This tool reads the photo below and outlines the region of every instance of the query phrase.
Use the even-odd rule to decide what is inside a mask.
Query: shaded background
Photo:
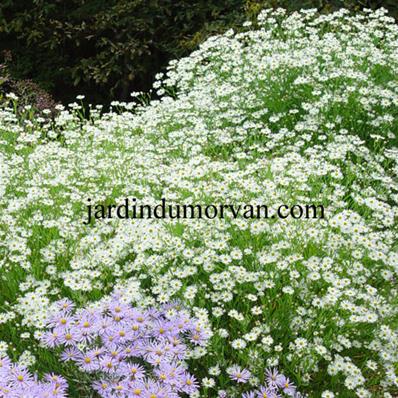
[[[169,60],[187,55],[209,36],[216,33],[221,33],[230,28],[238,28],[244,20],[254,20],[261,9],[267,7],[283,7],[289,10],[304,8],[318,8],[320,12],[327,13],[342,7],[358,12],[362,7],[371,8],[386,7],[391,15],[398,18],[398,0],[216,0],[212,1],[184,0],[1,0],[0,9],[0,92],[13,91],[27,103],[33,103],[39,108],[53,107],[56,102],[66,103],[74,100],[78,94],[85,94],[88,102],[107,105],[111,100],[129,100],[131,91],[146,91],[151,87],[155,74],[163,70]]]

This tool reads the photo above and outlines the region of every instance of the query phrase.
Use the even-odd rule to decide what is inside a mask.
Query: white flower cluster
[[[226,383],[226,368],[236,364],[249,369],[255,380],[261,379],[265,366],[277,366],[311,396],[333,397],[338,396],[379,397],[397,393],[398,333],[397,329],[398,217],[398,26],[381,10],[351,16],[346,10],[319,16],[314,9],[286,15],[283,10],[261,12],[257,26],[246,25],[246,31],[211,37],[189,57],[171,63],[166,75],[157,82],[160,98],[147,104],[116,102],[110,112],[101,114],[100,108],[90,108],[90,120],[80,118],[80,105],[60,106],[56,120],[19,121],[8,108],[0,111],[0,328],[9,327],[10,344],[18,348],[17,334],[32,329],[39,335],[52,301],[67,296],[81,304],[107,297],[114,289],[124,292],[125,299],[145,305],[182,300],[204,324],[210,322],[214,331],[209,348],[198,348],[194,354],[205,391],[227,390],[232,398],[238,393],[235,385]],[[157,205],[162,197],[175,204],[265,203],[271,207],[283,204],[323,204],[326,219],[157,219],[104,219],[85,226],[88,197],[92,204],[121,203],[127,197],[139,198],[144,203]]]

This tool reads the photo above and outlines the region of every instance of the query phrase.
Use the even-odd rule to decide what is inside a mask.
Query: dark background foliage
[[[18,95],[28,98],[36,104],[36,97],[41,99],[41,106],[54,103],[50,96],[45,97],[46,91],[58,101],[67,102],[74,100],[77,94],[85,94],[89,102],[106,104],[115,99],[127,100],[131,91],[147,91],[151,86],[155,74],[162,70],[169,60],[186,55],[209,35],[222,32],[231,27],[238,27],[245,20],[254,18],[263,7],[283,7],[291,10],[316,7],[322,12],[328,12],[341,7],[359,11],[361,7],[376,8],[382,6],[390,10],[391,15],[398,17],[398,0],[198,0],[0,0],[0,91],[12,90]]]

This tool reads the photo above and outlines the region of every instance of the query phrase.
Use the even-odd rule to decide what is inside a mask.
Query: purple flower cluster
[[[262,385],[254,391],[247,392],[242,394],[242,398],[279,398],[286,397],[301,398],[304,396],[296,391],[296,387],[294,385],[287,377],[280,373],[275,368],[266,370],[265,381],[263,385]],[[235,379],[236,378],[231,375],[231,378]],[[244,371],[240,371],[241,374]]]
[[[48,323],[49,330],[41,337],[44,344],[51,348],[61,346],[65,349],[60,357],[66,361],[74,361],[82,371],[95,375],[94,389],[104,398],[116,397],[171,398],[180,397],[182,393],[191,394],[197,391],[199,385],[193,375],[187,372],[185,361],[190,345],[205,345],[208,339],[208,334],[197,322],[175,304],[164,305],[159,310],[152,308],[144,310],[133,307],[120,301],[115,295],[110,302],[97,309],[83,309],[73,312],[73,304],[65,299],[57,303],[58,310],[50,319]]]
[[[53,374],[46,374],[43,381],[39,381],[36,375],[31,374],[26,367],[12,363],[10,359],[6,356],[4,357],[0,357],[0,398],[50,398],[62,398],[67,397],[66,391],[67,387],[67,384],[64,378]]]

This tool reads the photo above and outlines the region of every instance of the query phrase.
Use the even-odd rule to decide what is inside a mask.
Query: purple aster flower
[[[175,310],[179,311],[182,309],[182,305],[181,301],[177,300],[174,300],[167,303],[166,303],[161,306],[161,310],[164,312],[175,309]]]
[[[106,352],[104,347],[96,346],[94,346],[89,352],[95,357],[99,359],[101,359],[101,358],[105,353]]]
[[[138,309],[133,308],[131,311],[131,320],[135,323],[137,323],[143,325],[147,323],[150,317],[148,313],[140,310]]]
[[[110,328],[101,335],[104,345],[110,347],[114,346],[116,345],[119,339],[119,337],[116,332],[114,328]]]
[[[125,358],[138,357],[140,357],[142,353],[142,351],[138,346],[129,344],[123,348],[123,354]]]
[[[164,349],[164,344],[162,343],[150,342],[149,344],[143,347],[144,353],[143,355],[146,360],[151,363],[155,364],[159,364],[163,359],[166,355],[166,353]]]
[[[278,396],[275,391],[275,390],[269,387],[265,386],[261,386],[257,392],[256,393],[256,397],[259,398],[277,398]]]
[[[58,338],[56,342],[55,343],[57,346],[61,344],[71,346],[75,345],[83,340],[83,336],[81,331],[77,328],[73,328],[69,330],[65,330],[60,333]]]
[[[148,320],[154,321],[163,318],[163,316],[162,312],[157,309],[153,307],[145,311],[145,314]]]
[[[296,388],[292,382],[290,382],[289,378],[288,378],[284,376],[278,382],[278,386],[281,388],[284,393],[290,396],[294,396],[295,392],[296,392]]]
[[[51,374],[47,374],[44,376],[44,380],[54,385],[57,389],[61,389],[65,390],[67,387],[67,383],[65,379],[61,376],[56,375],[53,373],[49,373]]]
[[[48,347],[53,348],[59,345],[60,343],[62,332],[60,332],[55,329],[51,330],[53,331],[48,331],[43,333],[41,337],[41,341]]]
[[[73,310],[75,306],[73,302],[71,300],[67,299],[63,299],[56,302],[57,309],[58,308],[62,311],[71,311]]]
[[[146,382],[145,389],[143,395],[144,398],[168,398],[173,396],[172,393],[173,393],[171,389],[168,385],[163,385],[157,381],[149,380]],[[174,394],[174,396],[178,397],[179,396]]]
[[[249,379],[251,375],[250,371],[246,369],[242,369],[238,366],[235,365],[227,369],[227,371],[231,379],[239,383],[246,383]]]
[[[133,334],[130,329],[128,324],[123,325],[122,323],[121,325],[117,325],[114,329],[115,341],[117,341],[117,343],[122,344],[132,340],[133,338]]]
[[[80,354],[78,358],[76,359],[76,363],[80,366],[83,371],[92,372],[98,369],[99,368],[99,364],[98,360],[92,351],[91,353],[84,353]]]
[[[172,348],[173,352],[176,357],[176,358],[181,359],[185,357],[186,355],[186,345],[184,344],[182,339],[178,337],[170,337],[168,340]]]
[[[189,330],[195,329],[194,328],[194,324],[193,326],[192,320],[185,316],[181,315],[180,315],[173,319],[174,326],[179,333],[183,333]]]
[[[18,386],[26,386],[30,384],[33,380],[32,376],[24,366],[17,365],[13,365],[10,370],[9,374],[11,383],[11,385]]]
[[[98,323],[99,315],[88,310],[82,310],[78,315],[76,320],[76,324],[83,334],[86,335],[91,334],[96,331],[97,323]]]
[[[145,380],[140,379],[140,380],[135,381],[130,384],[130,390],[129,388],[130,394],[130,395],[132,398],[143,397],[144,394],[146,390],[146,384]]]
[[[185,369],[182,367],[174,363],[169,363],[165,362],[160,364],[158,368],[154,370],[154,374],[158,377],[161,382],[167,384],[171,386],[181,386],[182,384],[185,373]]]
[[[6,357],[0,357],[0,375],[4,375],[8,373],[11,367],[11,361],[8,357],[4,356]],[[2,378],[1,376],[0,379]]]
[[[188,336],[189,339],[193,344],[201,346],[205,345],[208,339],[208,335],[206,331],[202,330],[198,327],[197,326],[195,330],[190,332]]]
[[[98,392],[101,397],[109,396],[112,390],[111,385],[107,380],[102,380],[101,378],[101,380],[93,382],[92,385],[93,389]]]
[[[80,356],[80,352],[77,348],[73,347],[72,347],[64,350],[61,355],[61,360],[66,362],[67,361],[71,360],[76,361]]]
[[[284,378],[284,376],[278,372],[279,371],[275,368],[271,369],[266,369],[265,373],[266,377],[266,380],[269,385],[270,386],[275,388],[278,387],[280,382],[283,382]]]
[[[107,347],[107,351],[111,357],[120,362],[121,361],[124,359],[124,354],[123,349],[119,346],[115,344],[114,344]]]
[[[265,373],[266,379],[266,384],[260,387],[254,391],[245,392],[242,396],[242,398],[281,398],[286,396],[290,396],[295,398],[304,397],[296,391],[296,388],[293,384],[287,377],[277,371],[276,367],[272,369],[267,369]]]
[[[133,322],[129,324],[130,334],[132,338],[136,338],[141,336],[145,333],[146,325],[142,323],[140,323],[136,321],[132,321]]]
[[[98,318],[97,326],[98,330],[98,334],[101,336],[105,333],[112,329],[113,325],[112,318],[105,316]]]
[[[117,367],[119,362],[116,358],[110,355],[105,355],[100,361],[100,365],[99,370],[106,373],[115,373]]]
[[[180,388],[182,392],[186,393],[186,394],[190,395],[194,393],[198,390],[198,383],[194,376],[190,375],[189,373],[185,372],[182,378],[182,383]]]
[[[173,329],[173,325],[171,322],[161,321],[155,321],[152,326],[152,328],[151,333],[153,337],[161,337],[165,338],[174,336],[177,332]]]
[[[128,384],[125,382],[121,380],[120,381],[116,381],[111,384],[111,389],[112,393],[108,396],[111,397],[125,397],[129,390],[130,389]]]
[[[75,321],[75,319],[69,311],[61,311],[49,317],[48,325],[55,328],[60,328],[60,330],[71,327]]]
[[[133,364],[123,362],[120,366],[118,373],[133,381],[140,379],[143,379],[145,376],[145,369],[140,365],[135,363],[131,363]]]
[[[108,310],[114,321],[118,322],[124,319],[129,318],[132,316],[132,312],[130,307],[128,304],[122,303],[119,301],[113,301],[108,305]]]
[[[253,391],[249,391],[251,392],[247,392],[242,394],[242,398],[256,398],[255,392]]]

